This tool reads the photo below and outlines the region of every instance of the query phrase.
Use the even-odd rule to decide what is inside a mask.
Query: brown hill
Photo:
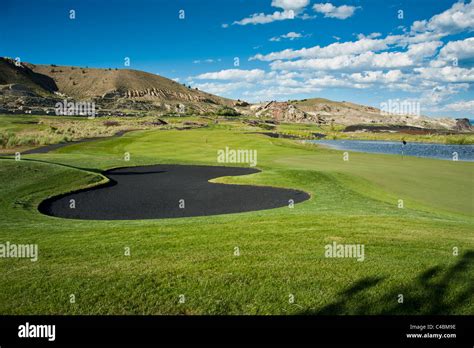
[[[271,118],[285,122],[302,122],[322,124],[336,124],[345,125],[368,124],[402,125],[426,128],[447,129],[452,129],[457,122],[453,119],[436,119],[420,115],[402,114],[388,114],[382,113],[380,109],[369,106],[360,105],[349,102],[339,102],[321,98],[312,98],[310,99],[298,100],[286,102],[271,102],[252,106],[253,111],[257,117],[266,118]]]
[[[13,60],[9,59],[0,58],[0,85],[9,86],[11,91],[18,91],[22,90],[38,94],[46,94],[59,90],[54,81],[51,77],[37,73],[32,70],[27,66],[23,64],[16,64]]]
[[[45,102],[48,98],[70,98],[74,100],[93,100],[103,109],[125,109],[154,110],[166,112],[184,112],[195,111],[202,112],[215,110],[225,105],[232,106],[234,101],[184,86],[172,80],[153,74],[141,71],[126,69],[104,69],[49,65],[40,65],[24,63],[17,67],[11,59],[0,58],[0,95],[13,95],[9,91],[16,89],[23,91],[22,95],[26,97],[39,94],[45,97]],[[34,98],[34,103],[38,103],[38,99]]]
[[[81,99],[107,97],[111,98],[115,96],[127,97],[181,101],[212,102],[217,104],[229,102],[229,100],[207,93],[186,87],[170,79],[157,75],[141,71],[128,69],[108,69],[86,68],[66,66],[57,66],[39,65],[27,64],[31,69],[40,74],[48,76],[56,82],[60,92],[74,98]]]

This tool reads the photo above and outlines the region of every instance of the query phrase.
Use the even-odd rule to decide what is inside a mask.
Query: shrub
[[[216,114],[220,116],[237,116],[241,115],[239,112],[232,108],[227,106],[223,106],[225,107],[221,107],[219,110],[217,110]]]

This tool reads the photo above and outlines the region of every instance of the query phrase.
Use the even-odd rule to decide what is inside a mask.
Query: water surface
[[[325,145],[335,149],[353,151],[357,152],[376,153],[390,154],[430,158],[449,160],[453,160],[454,153],[457,153],[458,161],[474,161],[474,145],[453,145],[429,143],[422,143],[408,142],[404,146],[402,142],[384,141],[350,140],[310,140],[312,143]]]

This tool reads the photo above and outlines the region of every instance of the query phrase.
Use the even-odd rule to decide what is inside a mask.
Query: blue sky
[[[19,57],[21,61],[45,64],[124,68],[124,57],[130,57],[130,68],[159,74],[219,95],[252,101],[281,100],[316,97],[350,101],[378,107],[392,98],[419,102],[423,114],[435,116],[474,116],[474,3],[470,1],[426,0],[368,1],[304,0],[127,0],[106,1],[90,0],[73,1],[63,0],[21,1],[2,0],[0,16],[0,56]],[[70,10],[75,10],[75,19],[70,19]],[[184,10],[184,19],[180,19],[180,10]]]

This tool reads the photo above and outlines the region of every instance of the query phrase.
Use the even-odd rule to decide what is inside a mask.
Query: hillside
[[[22,91],[27,94],[35,95],[33,94],[46,95],[58,90],[58,89],[54,81],[51,77],[35,72],[25,65],[16,65],[14,61],[6,59],[0,58],[0,85],[5,93],[14,95],[15,94],[21,94]]]
[[[105,98],[121,97],[134,98],[141,98],[151,100],[159,100],[201,102],[211,102],[217,104],[226,104],[229,100],[210,94],[186,87],[170,79],[157,75],[141,71],[128,69],[108,69],[86,68],[66,66],[35,65],[31,64],[27,64],[32,70],[40,74],[48,76],[56,82],[60,92],[77,99]]]
[[[431,128],[452,129],[456,124],[456,120],[452,119],[436,119],[420,115],[419,116],[404,114],[393,114],[387,115],[382,113],[380,109],[376,108],[343,101],[339,102],[321,98],[308,99],[285,102],[277,102],[273,101],[265,104],[257,104],[252,106],[252,110],[257,117],[266,118],[272,118],[278,121],[289,122],[302,122],[322,124],[339,124],[344,126],[359,124],[383,124],[402,125],[426,128]]]
[[[101,109],[116,110],[124,109],[137,110],[154,110],[164,112],[203,112],[215,110],[225,105],[230,106],[234,104],[232,100],[220,97],[185,86],[164,77],[141,71],[126,69],[105,69],[65,66],[47,65],[39,65],[26,63],[16,66],[13,61],[0,57],[0,96],[6,97],[10,96],[22,97],[21,104],[31,107],[50,106],[52,99],[70,98],[74,100],[94,100]],[[17,104],[21,101],[5,97],[2,104]],[[36,98],[32,99],[28,98],[40,95],[45,99],[43,104]],[[21,93],[11,93],[12,90],[21,90]]]

